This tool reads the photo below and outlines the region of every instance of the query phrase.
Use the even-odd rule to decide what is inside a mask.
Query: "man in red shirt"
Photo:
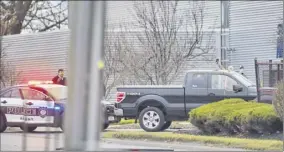
[[[54,84],[57,84],[66,85],[66,78],[64,76],[64,70],[63,69],[59,69],[58,71],[58,75],[53,78],[52,80]]]

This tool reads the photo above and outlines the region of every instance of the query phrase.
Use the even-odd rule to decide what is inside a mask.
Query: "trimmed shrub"
[[[275,110],[278,115],[283,122],[284,120],[283,121],[284,113],[284,81],[281,81],[281,82],[277,84],[277,89],[275,93],[274,92],[273,103],[272,101]]]
[[[190,117],[190,122],[201,130],[206,133],[215,134],[220,132],[229,134],[238,133],[247,133],[245,132],[254,133],[264,133],[268,132],[270,133],[278,131],[282,129],[282,124],[279,118],[274,111],[273,106],[268,104],[262,103],[257,103],[253,101],[247,102],[242,99],[226,99],[221,101],[204,105],[193,110],[189,113]]]

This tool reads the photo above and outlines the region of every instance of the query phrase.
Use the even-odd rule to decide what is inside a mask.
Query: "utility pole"
[[[102,88],[101,84],[103,63],[103,51],[105,6],[105,1],[68,1],[69,5],[68,11],[69,17],[69,28],[71,32],[70,48],[68,56],[68,101],[66,107],[64,126],[65,142],[64,151],[99,151],[99,144],[101,121],[101,117],[100,109],[101,111]]]
[[[94,151],[99,149],[100,134],[102,125],[102,114],[101,101],[104,95],[103,75],[104,61],[104,46],[105,20],[105,16],[106,1],[93,1],[92,9],[93,7],[93,13],[91,17],[91,26],[92,31],[90,31],[92,36],[91,42],[91,46],[90,55],[91,59],[89,63],[90,67],[89,72],[89,79],[88,100],[89,98],[88,107],[88,117],[87,136],[87,140],[86,151]]]

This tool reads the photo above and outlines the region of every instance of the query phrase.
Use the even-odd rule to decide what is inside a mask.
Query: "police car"
[[[23,85],[18,85],[6,88],[0,91],[0,99],[1,103],[0,116],[0,132],[4,132],[8,126],[11,127],[19,127],[23,130],[30,132],[34,131],[38,127],[42,127],[46,126],[51,127],[60,127],[63,131],[63,122],[64,106],[67,100],[67,87],[62,85],[54,84],[50,81],[41,82],[37,81],[31,81],[27,84]],[[110,123],[109,121],[105,121],[103,128],[106,129]],[[105,106],[109,109],[110,106]]]

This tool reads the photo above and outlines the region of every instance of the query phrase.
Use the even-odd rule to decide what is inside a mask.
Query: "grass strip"
[[[283,142],[279,140],[267,140],[253,139],[239,138],[227,137],[205,136],[194,135],[182,134],[177,134],[169,132],[133,132],[135,131],[128,132],[124,132],[118,131],[120,132],[107,132],[103,133],[103,137],[106,138],[130,139],[137,139],[135,140],[145,139],[157,141],[167,141],[188,142],[197,142],[201,143],[208,144],[220,145],[228,147],[245,149],[250,150],[264,150],[277,151],[281,151],[283,146]]]
[[[112,124],[115,125],[121,125],[134,124],[135,120],[133,119],[127,119],[129,120],[122,119],[120,122]]]

